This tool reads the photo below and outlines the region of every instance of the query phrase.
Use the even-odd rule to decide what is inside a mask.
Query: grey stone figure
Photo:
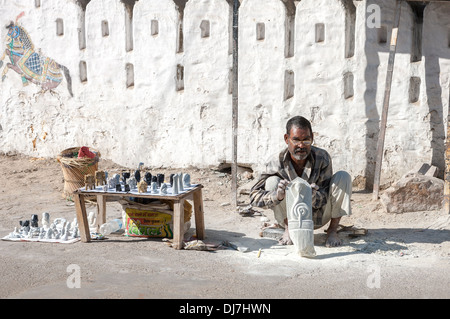
[[[77,226],[74,230],[72,235],[71,238],[77,238],[78,236],[78,232],[79,230]]]
[[[154,195],[155,194],[158,192],[157,187],[157,182],[152,182],[151,185],[151,191]]]
[[[33,227],[38,227],[38,215],[36,214],[32,214],[32,217],[30,222],[30,226]]]
[[[162,187],[161,186],[164,182],[164,178],[165,178],[164,174],[157,174],[157,179],[158,187]]]
[[[137,187],[137,182],[138,182],[136,178],[135,177],[131,177],[128,182],[129,185],[131,189],[136,189]]]
[[[53,237],[53,235],[54,233],[52,228],[49,228],[46,233],[45,235],[45,239],[52,239]]]
[[[185,173],[183,176],[183,187],[188,188],[192,187],[191,186],[190,178],[190,174]]]
[[[152,179],[152,174],[150,172],[146,172],[144,176],[144,178],[147,184],[150,185],[151,185]]]
[[[63,241],[67,241],[69,237],[69,232],[67,229],[61,239]]]
[[[134,174],[134,179],[135,177],[136,182],[140,182],[141,178],[140,170],[138,170],[140,169],[136,170]]]
[[[179,178],[178,174],[176,174],[173,176],[173,180],[172,193],[173,195],[177,195],[179,192]]]
[[[116,173],[117,174],[114,174],[113,178],[115,179],[116,183],[117,184],[115,185],[120,184],[120,175]]]
[[[111,177],[108,181],[108,187],[111,189],[115,189],[116,187],[117,182],[115,178],[113,177],[112,179]]]
[[[50,214],[48,212],[44,212],[43,214],[42,212],[42,225],[44,229],[48,229],[50,225]]]
[[[183,184],[183,175],[184,174],[180,173],[178,175],[178,182],[179,192],[183,192],[184,191]]]
[[[288,228],[290,237],[298,253],[303,257],[315,257],[316,253],[314,247],[314,226],[312,218],[312,190],[310,184],[300,177],[296,177],[286,188],[286,201],[287,215],[289,228]]]
[[[167,194],[167,186],[168,188],[167,184],[163,183],[164,184],[161,184],[160,190],[160,194]]]

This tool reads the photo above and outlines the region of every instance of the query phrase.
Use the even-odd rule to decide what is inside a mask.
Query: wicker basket
[[[62,196],[68,200],[72,200],[72,195],[74,191],[84,186],[84,176],[88,174],[95,175],[95,171],[98,170],[98,164],[100,157],[100,152],[94,149],[90,149],[90,151],[97,155],[93,158],[83,157],[85,158],[76,158],[81,147],[75,147],[64,150],[56,157],[61,166],[63,172],[64,180],[64,190]]]

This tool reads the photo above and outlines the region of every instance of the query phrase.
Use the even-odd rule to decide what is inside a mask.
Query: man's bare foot
[[[287,226],[285,229],[285,231],[282,236],[279,240],[279,243],[282,245],[293,245],[293,243],[289,235],[288,228]]]
[[[327,247],[336,247],[341,245],[342,243],[342,242],[338,235],[336,231],[332,231],[328,230],[327,233],[327,237],[325,245]]]

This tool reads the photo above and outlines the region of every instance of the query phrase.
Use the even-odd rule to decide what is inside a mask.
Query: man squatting
[[[287,121],[284,139],[287,147],[269,161],[260,179],[251,189],[250,198],[252,206],[272,209],[277,223],[286,230],[279,242],[287,246],[292,244],[288,230],[287,210],[286,206],[285,193],[286,186],[295,178],[300,177],[309,183],[312,189],[312,205],[314,228],[320,228],[330,222],[327,232],[326,247],[333,247],[341,245],[342,243],[337,233],[337,229],[342,216],[349,216],[351,212],[351,203],[350,203],[352,188],[351,176],[346,171],[340,171],[333,174],[331,157],[328,152],[312,145],[314,138],[310,122],[305,117],[296,116]]]

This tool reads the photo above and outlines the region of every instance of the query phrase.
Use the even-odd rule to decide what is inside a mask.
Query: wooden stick
[[[204,219],[203,205],[202,194],[202,190],[200,187],[193,195],[193,202],[195,218],[196,229],[197,239],[201,240],[204,239],[204,232],[205,228]]]
[[[232,168],[232,202],[235,208],[237,205],[237,151],[238,109],[238,32],[239,2],[238,0],[234,0],[233,7],[233,49],[232,53],[233,59],[232,75],[233,73],[232,90]]]
[[[446,213],[450,214],[450,103],[448,109],[447,126],[446,151],[445,154],[445,170],[444,189],[443,208]]]
[[[379,186],[383,155],[388,111],[389,107],[391,88],[397,43],[398,34],[401,11],[403,0],[397,0],[396,2],[395,15],[391,38],[389,57],[387,71],[383,105],[382,116],[381,120],[377,146],[377,153],[375,171],[373,190],[373,199],[378,201],[379,191]]]

